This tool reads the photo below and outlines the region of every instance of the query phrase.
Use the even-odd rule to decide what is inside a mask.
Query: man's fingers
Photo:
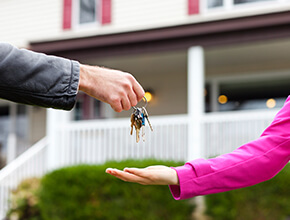
[[[122,109],[125,110],[129,110],[131,107],[131,103],[128,97],[127,96],[123,96],[125,97],[122,97],[122,102],[121,100],[122,105]]]
[[[115,111],[117,112],[121,112],[123,108],[121,103],[119,104],[110,104],[111,108]]]
[[[128,96],[130,103],[131,106],[130,107],[136,106],[138,103],[137,98],[137,94],[134,93],[134,91],[132,91],[128,93]]]
[[[110,104],[113,110],[117,112],[121,112],[123,110],[129,110],[133,106],[137,105],[144,95],[144,91],[142,87],[131,74],[116,70],[100,67],[96,67],[80,64],[80,75],[79,90],[83,91],[89,95],[97,99]]]
[[[133,89],[137,97],[137,102],[141,101],[145,94],[145,92],[141,85],[136,81],[134,85],[133,84]]]

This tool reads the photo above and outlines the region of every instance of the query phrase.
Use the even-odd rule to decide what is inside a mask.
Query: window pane
[[[268,81],[250,82],[252,81],[247,82],[225,83],[220,85],[220,95],[223,95],[227,97],[227,101],[225,103],[221,103],[219,107],[221,111],[246,110],[253,109],[266,109],[274,107],[277,108],[281,108],[289,94],[289,79],[281,80],[274,80]],[[275,104],[271,106],[267,102],[272,100]]]
[[[101,118],[101,102],[95,99],[94,99],[87,95],[82,93],[81,93],[77,95],[77,100],[76,104],[74,108],[74,120],[86,120],[97,119]]]
[[[256,2],[269,1],[273,1],[271,0],[234,0],[234,4],[238,4],[249,3]]]
[[[9,125],[10,121],[9,116],[9,106],[0,106],[0,169],[6,164],[7,146],[7,142],[9,131]]]
[[[80,0],[80,9],[79,20],[80,24],[95,22],[96,20],[96,1],[94,0]]]
[[[223,6],[223,0],[209,0],[207,1],[208,7],[209,8],[219,7]]]
[[[98,100],[94,99],[94,118],[97,119],[97,118],[101,118],[101,110],[100,112],[101,106],[101,102]]]

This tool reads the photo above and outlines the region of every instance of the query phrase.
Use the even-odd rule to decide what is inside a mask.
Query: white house
[[[144,158],[151,157],[184,161],[200,157],[209,157],[229,152],[248,141],[257,138],[262,131],[270,122],[289,94],[290,74],[290,63],[288,57],[290,53],[290,0],[159,0],[141,0],[137,1],[127,0],[14,0],[0,2],[0,23],[1,33],[0,40],[43,53],[65,57],[89,64],[100,65],[123,70],[132,73],[146,90],[151,91],[153,98],[147,107],[154,130],[152,133],[146,126],[146,141],[136,144],[135,137],[130,136],[130,112],[115,113],[105,104],[79,94],[79,100],[73,111],[67,112],[20,105],[0,100],[0,154],[9,164],[0,171],[0,217],[4,216],[7,205],[8,191],[22,179],[32,175],[41,175],[48,170],[78,163],[102,163],[111,159],[119,160],[127,158]]]

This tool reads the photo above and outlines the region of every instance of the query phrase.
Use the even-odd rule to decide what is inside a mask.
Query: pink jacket
[[[276,175],[290,160],[290,97],[289,95],[283,107],[278,113],[271,124],[262,134],[257,140],[248,143],[240,147],[231,153],[207,160],[199,159],[188,162],[183,166],[174,168],[177,172],[180,184],[179,186],[171,185],[169,187],[174,198],[177,200],[190,198],[196,196],[222,192],[250,186],[270,179]]]

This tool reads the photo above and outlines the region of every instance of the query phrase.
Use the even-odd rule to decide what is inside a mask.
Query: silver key
[[[149,126],[151,130],[152,132],[153,130],[153,128],[149,120],[149,116],[147,110],[146,111],[145,107],[142,107],[142,111],[144,115],[144,118],[146,118],[148,122]]]
[[[131,115],[131,131],[130,133],[132,136],[133,132],[133,126],[135,127],[136,133],[136,142],[138,143],[140,139],[139,134],[140,134],[140,130],[142,130],[142,139],[144,143],[145,141],[145,117],[147,120],[151,131],[153,131],[153,128],[149,120],[149,116],[147,111],[145,107],[146,105],[143,107],[133,107],[133,112]],[[145,99],[147,105],[147,101],[145,97]]]
[[[144,126],[143,124],[141,128],[142,130],[142,139],[144,143],[145,141],[145,131]]]

